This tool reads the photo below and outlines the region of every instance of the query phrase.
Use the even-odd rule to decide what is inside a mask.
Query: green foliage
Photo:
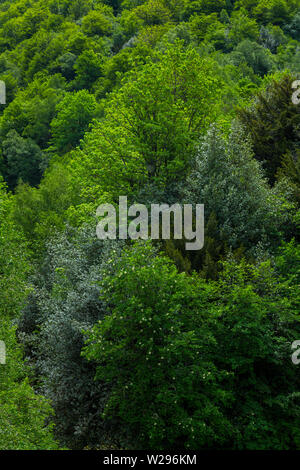
[[[192,50],[183,51],[180,43],[168,48],[159,61],[157,56],[139,69],[125,76],[122,87],[112,94],[105,107],[105,118],[95,123],[91,132],[87,134],[82,144],[82,150],[76,152],[70,164],[71,171],[74,178],[74,183],[81,191],[83,202],[87,200],[98,201],[105,198],[113,199],[122,193],[127,194],[140,187],[148,180],[167,185],[184,177],[187,172],[198,138],[206,129],[216,114],[215,96],[219,83],[213,75],[213,64],[210,60],[201,58]]]
[[[291,75],[285,74],[279,80],[273,79],[265,91],[260,92],[250,108],[239,110],[239,116],[242,122],[251,135],[254,145],[255,156],[263,165],[271,182],[274,182],[274,178],[277,171],[280,167],[283,156],[289,152],[294,153],[299,143],[299,139],[298,135],[300,123],[300,115],[299,108],[292,103],[292,85],[293,79]]]
[[[193,13],[202,13],[208,15],[215,12],[219,13],[220,12],[224,9],[226,8],[226,0],[197,0],[190,2],[186,0],[184,1],[185,7],[184,12],[184,16],[189,16]]]
[[[102,74],[102,67],[103,69],[102,59],[100,55],[95,53],[93,50],[86,50],[78,57],[74,65],[74,69],[76,77],[72,84],[73,88],[80,89],[85,88],[90,89],[93,84]]]
[[[11,216],[11,209],[13,202],[11,195],[6,190],[6,186],[1,180],[0,185],[0,242],[1,246],[0,253],[0,288],[1,292],[0,301],[0,307],[1,317],[12,318],[19,312],[22,302],[28,293],[26,285],[26,280],[27,276],[30,271],[29,258],[29,253],[27,245],[21,230],[13,222]]]
[[[299,234],[300,222],[299,135],[299,106],[292,103],[292,83],[300,74],[300,0],[16,0],[0,2],[0,79],[6,83],[6,105],[0,105],[0,340],[7,342],[7,366],[0,365],[0,449],[56,449],[53,433],[63,446],[75,449],[93,448],[144,449],[300,449],[299,374],[291,359],[291,343],[299,338]],[[120,195],[127,195],[129,202],[205,204],[205,248],[186,253],[184,240],[159,240],[153,244],[103,243],[95,237],[95,208],[102,203],[117,203]],[[33,368],[24,365],[23,351]],[[84,347],[84,329],[88,340]]]
[[[233,12],[230,21],[228,39],[232,46],[236,46],[242,41],[247,39],[253,41],[257,41],[259,36],[259,28],[257,22],[253,19],[249,17],[245,9],[241,8],[240,10]]]
[[[4,317],[2,312],[0,312],[1,317],[0,332],[1,340],[5,342],[7,353],[7,359],[6,364],[0,366],[0,398],[1,414],[0,437],[0,446],[1,450],[57,450],[58,446],[54,440],[52,434],[53,426],[44,424],[52,416],[53,412],[48,402],[41,396],[36,394],[29,383],[23,361],[21,348],[17,342],[15,329],[9,320]]]
[[[226,393],[220,384],[227,376],[217,370],[207,354],[207,349],[214,348],[214,339],[208,328],[207,307],[207,288],[200,286],[196,279],[187,278],[185,274],[178,275],[175,269],[166,258],[155,257],[151,247],[138,246],[130,251],[125,251],[114,267],[115,277],[108,276],[102,281],[103,295],[109,298],[111,313],[96,325],[89,334],[88,345],[85,349],[85,356],[97,363],[97,379],[105,382],[111,390],[104,411],[103,418],[114,424],[120,435],[118,444],[127,448],[150,449],[212,448],[213,438],[216,434],[223,443],[231,429],[220,408],[230,401],[230,393]]]
[[[1,410],[0,443],[1,450],[20,450],[57,449],[57,445],[51,435],[52,425],[46,424],[52,414],[51,406],[43,397],[36,395],[29,382],[27,369],[24,364],[22,350],[16,339],[16,327],[12,325],[12,319],[17,317],[28,293],[28,288],[26,280],[30,268],[29,259],[29,252],[23,236],[10,219],[10,207],[12,203],[11,197],[7,194],[5,186],[1,182],[0,193],[0,270],[1,274],[0,281],[0,337],[6,347],[6,364],[0,364],[0,406]]]
[[[112,432],[115,437],[119,435],[116,445],[134,449],[229,448],[244,449],[297,448],[299,444],[299,378],[290,359],[289,349],[292,339],[299,334],[298,308],[300,299],[298,289],[289,288],[299,275],[299,264],[290,269],[287,257],[299,255],[299,248],[292,244],[283,250],[277,263],[281,273],[280,281],[268,262],[256,266],[229,262],[225,263],[222,278],[217,284],[207,284],[194,277],[178,274],[174,266],[165,258],[157,257],[149,246],[138,245],[122,254],[121,258],[114,259],[101,283],[101,295],[109,299],[110,312],[87,333],[87,344],[83,351],[84,356],[97,364],[96,379],[106,383],[109,391],[102,418],[112,424]]]
[[[230,420],[234,428],[233,439],[235,449],[290,449],[299,447],[299,398],[298,389],[299,377],[290,358],[290,345],[299,334],[299,290],[294,286],[299,273],[299,267],[294,271],[288,260],[291,253],[299,259],[299,248],[291,244],[278,261],[274,272],[268,261],[256,267],[243,263],[238,266],[231,263],[226,263],[222,279],[217,287],[218,291],[216,301],[217,308],[219,313],[214,332],[218,346],[215,351],[217,356],[217,367],[233,372],[233,379],[231,386],[235,396],[234,405],[230,412]],[[278,271],[280,264],[283,275],[278,278]],[[219,307],[221,301],[223,307]]]
[[[171,15],[169,10],[165,4],[159,0],[147,0],[146,2],[136,8],[134,11],[138,18],[142,20],[144,24],[149,25],[156,25],[169,22],[171,19]]]
[[[19,90],[15,100],[6,107],[1,118],[0,129],[2,138],[6,137],[9,131],[14,130],[22,137],[33,139],[41,148],[46,148],[50,135],[50,123],[56,112],[55,107],[62,97],[63,89],[65,85],[64,81],[61,76],[56,75],[50,78],[46,79],[42,76],[33,81],[26,90]]]
[[[221,136],[215,128],[211,130],[201,146],[195,162],[194,167],[185,187],[185,198],[188,203],[196,204],[201,202],[205,205],[206,221],[214,213],[218,223],[218,239],[227,244],[234,250],[241,245],[248,250],[252,250],[259,244],[275,247],[278,242],[278,236],[286,220],[284,212],[286,208],[272,193],[266,182],[260,167],[253,157],[252,145],[240,127],[235,125],[227,138]]]
[[[15,130],[10,130],[6,137],[6,138],[3,142],[3,153],[5,164],[5,175],[11,189],[15,187],[19,179],[34,186],[39,183],[41,175],[41,170],[40,166],[42,162],[42,154],[41,150],[34,140],[22,138]]]
[[[219,85],[213,75],[213,64],[208,60],[202,59],[192,50],[183,51],[178,42],[174,47],[170,47],[162,56],[160,61],[146,64],[138,74],[129,74],[124,85],[112,99],[107,112],[108,116],[115,123],[129,130],[128,137],[139,153],[143,155],[149,177],[156,178],[168,181],[180,177],[186,170],[194,143],[207,127],[209,121],[213,119],[213,110],[214,96]]]
[[[289,153],[284,156],[282,161],[282,165],[279,170],[278,175],[280,179],[287,178],[289,186],[293,191],[296,199],[300,206],[300,160],[299,156],[300,152],[299,151],[294,155]]]
[[[253,11],[254,15],[264,23],[272,23],[276,25],[280,25],[286,23],[290,20],[290,8],[288,7],[288,3],[284,0],[274,0],[268,1],[264,0],[260,0],[256,6]]]
[[[112,22],[109,17],[105,16],[105,14],[100,11],[91,10],[83,19],[82,24],[82,28],[84,33],[91,36],[96,35],[100,36],[107,35],[111,34],[112,30]]]
[[[236,66],[244,62],[253,69],[254,73],[262,77],[270,72],[271,72],[273,64],[272,59],[270,52],[261,46],[254,42],[247,40],[245,40],[238,44],[238,45],[231,55],[233,61]]]
[[[108,263],[110,251],[120,252],[121,247],[114,243],[108,246],[96,239],[93,226],[77,232],[69,227],[63,234],[52,238],[47,244],[47,250],[38,271],[33,279],[33,288],[19,325],[19,332],[26,346],[27,355],[32,359],[39,357],[35,370],[40,376],[41,391],[50,400],[55,412],[54,420],[56,435],[69,447],[73,449],[83,448],[87,446],[96,448],[99,443],[99,436],[107,434],[107,427],[99,415],[106,392],[104,384],[93,381],[96,371],[94,366],[81,357],[81,349],[84,343],[82,330],[93,326],[95,322],[102,318],[106,310],[106,302],[99,298],[100,291],[98,282],[102,275],[102,267]]]
[[[34,254],[37,258],[44,251],[46,241],[57,231],[63,230],[66,219],[65,213],[72,203],[76,203],[78,196],[70,190],[70,176],[64,165],[60,162],[53,164],[46,174],[38,189],[30,187],[28,184],[20,184],[16,189],[16,193],[13,201],[11,214],[14,221],[21,229],[25,236],[27,241],[34,250]]]
[[[52,140],[55,150],[62,153],[68,151],[77,146],[87,130],[90,123],[95,116],[96,110],[96,101],[93,95],[89,94],[85,89],[76,93],[67,93],[57,107],[57,116],[52,120],[51,124]]]

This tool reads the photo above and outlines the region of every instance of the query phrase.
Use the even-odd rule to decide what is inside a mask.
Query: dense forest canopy
[[[300,242],[300,104],[291,99],[300,76],[300,0],[0,0],[0,79],[6,86],[6,104],[0,104],[0,341],[6,342],[6,364],[0,364],[0,449],[237,449],[300,449],[300,371],[291,359],[293,342],[300,339]],[[99,240],[96,236],[96,209],[101,203],[117,205],[120,196],[126,196],[131,204],[205,204],[205,246],[200,251],[186,251],[183,239],[147,241]]]

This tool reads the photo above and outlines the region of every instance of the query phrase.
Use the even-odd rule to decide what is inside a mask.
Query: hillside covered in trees
[[[300,0],[0,0],[0,79],[6,85],[6,104],[0,105],[0,340],[6,345],[6,364],[0,364],[0,449],[50,450],[61,449],[152,449],[157,450],[248,449],[300,450],[300,367],[292,359],[292,344],[300,339],[300,105],[292,101],[296,81],[300,79]],[[184,240],[101,240],[96,237],[96,209],[101,203],[118,205],[120,196],[127,196],[129,204],[205,204],[205,241],[202,250],[186,251]]]

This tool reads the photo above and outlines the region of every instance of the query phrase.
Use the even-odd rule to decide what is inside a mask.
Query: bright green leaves
[[[6,186],[0,180],[0,294],[0,316],[10,318],[16,317],[21,307],[28,292],[26,282],[26,277],[30,271],[29,256],[28,248],[19,227],[14,224],[11,217],[12,197],[6,191]]]
[[[84,201],[99,201],[102,196],[109,194],[114,198],[140,187],[146,182],[154,182],[164,185],[181,180],[188,171],[190,162],[199,138],[215,118],[223,84],[214,76],[214,63],[209,59],[202,58],[192,49],[185,51],[180,43],[168,47],[163,54],[157,55],[143,66],[127,74],[120,89],[114,92],[106,102],[104,119],[94,125],[93,130],[87,135],[82,144],[82,151],[76,152],[70,166],[77,186],[81,191]]]
[[[179,275],[173,265],[165,258],[157,257],[150,246],[136,245],[133,250],[125,250],[121,258],[112,263],[114,275],[106,278],[101,284],[104,296],[108,301],[111,312],[89,332],[89,340],[84,355],[97,363],[97,379],[107,384],[110,394],[105,407],[104,418],[110,424],[115,423],[121,440],[119,444],[131,448],[151,448],[155,449],[172,448],[178,445],[188,448],[210,447],[214,433],[227,434],[230,426],[219,407],[228,401],[230,394],[225,392],[220,384],[224,378],[222,371],[217,371],[206,350],[214,347],[214,340],[209,328],[209,321],[207,317],[207,300],[209,288],[200,282],[183,274]]]
[[[239,265],[232,261],[226,262],[220,281],[207,283],[193,276],[178,273],[168,259],[158,256],[149,245],[137,244],[131,249],[125,250],[120,257],[113,257],[100,284],[102,297],[106,300],[110,312],[87,333],[88,341],[82,353],[97,366],[96,378],[109,392],[102,417],[115,440],[116,445],[131,449],[167,449],[180,447],[195,449],[203,448],[270,449],[296,448],[298,444],[299,406],[297,395],[299,387],[299,376],[291,359],[291,343],[300,335],[300,326],[296,311],[299,306],[299,290],[291,288],[295,281],[295,271],[299,273],[297,261],[289,269],[289,260],[298,254],[298,249],[293,243],[284,248],[273,269],[268,261],[255,266],[242,261]]]
[[[85,89],[76,93],[71,94],[67,94],[57,107],[57,116],[52,120],[51,125],[53,144],[55,149],[60,153],[64,153],[77,146],[81,138],[83,137],[96,113],[96,101],[93,95],[89,94]]]
[[[6,365],[0,365],[0,405],[1,411],[0,434],[0,450],[51,450],[58,449],[58,445],[54,440],[52,434],[53,426],[45,424],[47,420],[53,413],[49,404],[44,398],[36,394],[30,385],[27,376],[28,370],[24,365],[21,348],[17,342],[15,328],[11,327],[11,323],[0,310],[1,323],[0,321],[0,339],[5,342],[6,348]]]
[[[107,109],[108,118],[128,131],[128,139],[133,143],[140,154],[145,164],[148,178],[156,178],[166,182],[185,174],[196,140],[205,130],[208,124],[214,117],[214,105],[221,85],[213,75],[213,63],[206,59],[201,59],[193,50],[183,51],[180,44],[170,46],[157,62],[151,62],[145,65],[141,71],[137,73],[129,74],[123,86],[112,98],[110,105]]]
[[[29,287],[27,283],[27,276],[30,271],[29,252],[23,237],[18,228],[13,223],[10,215],[12,199],[6,192],[5,186],[1,183],[0,192],[0,340],[5,342],[6,350],[6,365],[0,365],[0,407],[1,411],[0,434],[0,450],[43,449],[56,449],[57,446],[51,434],[51,426],[46,426],[45,421],[51,414],[50,405],[41,397],[35,394],[26,377],[28,371],[24,365],[21,348],[16,339],[16,328],[12,326],[12,319],[16,320],[24,303],[26,296],[29,292]]]

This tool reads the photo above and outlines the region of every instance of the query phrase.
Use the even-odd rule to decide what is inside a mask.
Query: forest
[[[0,82],[5,84],[6,100],[0,106],[0,342],[5,345],[5,358],[0,356],[0,450],[300,450],[300,25],[300,0],[0,0]],[[187,251],[185,241],[172,236],[153,240],[99,239],[96,234],[98,206],[106,203],[118,208],[120,196],[126,196],[129,204],[175,204],[204,205],[204,247],[198,250]]]

